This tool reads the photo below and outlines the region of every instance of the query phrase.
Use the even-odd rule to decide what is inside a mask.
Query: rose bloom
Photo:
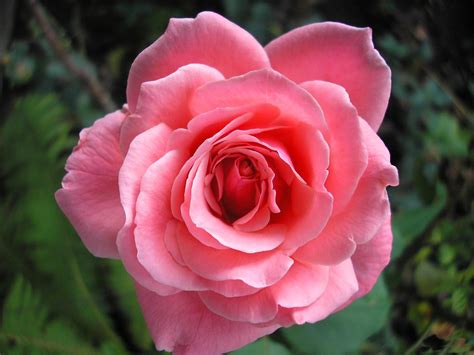
[[[370,291],[390,257],[392,237],[389,202],[385,187],[398,184],[397,169],[390,164],[389,152],[376,133],[383,119],[390,93],[391,77],[390,69],[373,46],[370,30],[330,22],[313,24],[296,29],[274,40],[264,48],[246,31],[217,14],[205,11],[193,19],[172,19],[164,35],[138,55],[131,67],[127,87],[127,104],[120,110],[109,114],[81,132],[79,142],[66,163],[67,174],[55,198],[86,246],[95,256],[120,259],[135,281],[138,299],[157,348],[181,354],[214,354],[234,350],[282,327],[320,321]]]

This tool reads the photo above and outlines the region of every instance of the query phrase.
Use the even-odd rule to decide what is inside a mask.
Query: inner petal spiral
[[[223,160],[221,164],[223,173],[222,190],[222,199],[219,201],[225,216],[231,222],[243,216],[252,210],[258,202],[260,194],[259,181],[259,176],[253,163],[249,158],[242,157],[230,158]]]

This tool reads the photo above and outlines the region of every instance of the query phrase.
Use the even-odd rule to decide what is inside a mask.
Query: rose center
[[[255,178],[256,172],[255,166],[253,164],[248,158],[242,158],[238,163],[238,168],[240,176],[244,178]]]
[[[258,201],[260,193],[260,176],[257,168],[252,160],[244,156],[238,157],[229,157],[220,162],[216,169],[216,173],[213,183],[213,188],[215,197],[222,209],[224,216],[230,223],[241,217],[253,209],[256,205]]]

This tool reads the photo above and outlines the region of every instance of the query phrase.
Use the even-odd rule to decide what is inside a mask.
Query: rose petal
[[[272,67],[290,79],[298,83],[313,80],[321,80],[335,83],[343,87],[349,94],[351,101],[357,109],[360,116],[364,118],[375,131],[379,128],[386,110],[390,93],[391,83],[391,72],[383,59],[373,47],[371,28],[357,28],[338,23],[326,22],[313,24],[298,28],[285,34],[269,43],[265,48],[270,59]]]
[[[160,284],[150,276],[150,275],[137,260],[137,251],[135,243],[134,228],[135,206],[140,190],[140,185],[142,177],[150,165],[161,157],[165,152],[168,139],[170,135],[171,131],[165,124],[161,124],[144,132],[134,139],[129,149],[119,173],[119,181],[121,202],[125,212],[126,219],[125,224],[118,234],[117,243],[118,250],[126,269],[134,278],[136,282],[153,291],[165,296],[179,292],[178,289]]]
[[[286,213],[278,222],[288,226],[287,236],[285,241],[282,245],[283,248],[290,249],[296,248],[305,244],[309,241],[317,237],[326,225],[332,210],[332,197],[328,192],[316,190],[307,185],[295,180],[291,187],[291,213]]]
[[[170,139],[169,149],[177,150],[184,154],[188,155],[193,154],[191,158],[186,161],[175,180],[172,190],[171,208],[174,218],[182,220],[181,214],[181,207],[184,201],[186,183],[191,169],[198,158],[212,149],[212,144],[223,135],[233,131],[237,127],[244,122],[250,120],[253,116],[251,112],[243,114],[239,110],[231,109],[218,109],[196,117],[190,122],[188,130],[183,129],[179,129],[174,132]],[[210,245],[216,248],[224,248],[216,242]],[[196,141],[200,142],[195,145],[191,142]]]
[[[280,318],[277,314],[280,307],[305,307],[313,304],[326,291],[328,284],[330,268],[326,266],[306,265],[295,263],[284,277],[277,283],[254,294],[246,296],[227,298],[213,292],[199,292],[200,297],[206,306],[212,311],[226,318],[236,321],[248,322],[258,324],[269,324],[275,317]]]
[[[321,133],[311,126],[303,125],[298,125],[277,135],[272,135],[273,132],[266,132],[258,135],[259,141],[271,150],[275,151],[280,159],[274,159],[275,163],[284,162],[293,174],[293,179],[288,179],[281,163],[278,173],[286,180],[290,181],[290,189],[287,197],[289,202],[286,210],[274,220],[288,226],[287,235],[282,247],[288,249],[292,249],[300,246],[317,237],[320,232],[325,226],[332,212],[332,203],[333,199],[324,186],[327,175],[327,168],[329,164],[329,149]],[[302,173],[304,180],[298,172]]]
[[[220,196],[224,195],[224,188],[220,182],[221,162],[228,157],[235,155],[239,157],[245,157],[251,160],[259,176],[260,181],[244,179],[244,183],[252,181],[259,186],[259,193],[258,200],[248,200],[254,207],[232,223],[236,230],[247,232],[252,232],[260,230],[267,226],[271,216],[270,212],[279,213],[280,211],[276,203],[276,199],[275,192],[273,188],[273,180],[276,176],[270,167],[264,155],[269,155],[274,152],[269,151],[263,147],[252,144],[260,142],[253,136],[243,134],[216,145],[211,149],[218,151],[211,164],[215,167],[217,186],[217,191]],[[227,194],[229,194],[229,185],[225,189]],[[241,198],[234,196],[234,199],[238,200]],[[247,198],[251,198],[250,193]],[[240,132],[238,130],[233,133]],[[229,134],[228,138],[232,137]],[[234,204],[239,205],[239,203]]]
[[[294,179],[290,189],[290,201],[291,209],[278,218],[278,222],[288,226],[288,230],[286,239],[282,247],[289,249],[298,247],[317,237],[326,225],[332,211],[333,198],[326,190],[323,185],[324,179],[315,179],[311,187],[299,179]],[[311,151],[306,158],[306,163],[316,165],[311,170],[319,171],[311,174],[314,176],[321,175],[321,171],[324,172],[328,165],[328,158],[329,154],[326,143],[319,132],[315,135],[311,135],[313,142],[305,147],[311,147]],[[306,143],[304,139],[298,142],[302,142]]]
[[[399,182],[397,169],[390,162],[390,154],[386,146],[380,138],[368,125],[364,120],[360,120],[360,125],[363,136],[363,140],[367,147],[368,153],[368,165],[363,177],[368,178],[378,178],[386,186],[397,186]]]
[[[301,262],[326,265],[335,265],[351,257],[356,249],[356,244],[350,232],[350,226],[338,226],[338,223],[331,220],[318,237],[309,242],[297,250],[292,256],[292,257]]]
[[[61,189],[56,192],[55,197],[58,204],[73,225],[85,245],[92,254],[99,257],[118,258],[116,243],[117,234],[123,224],[125,219],[119,196],[118,179],[118,172],[123,160],[119,145],[119,137],[120,127],[125,116],[121,111],[116,111],[96,121],[92,127],[83,130],[80,135],[80,141],[69,158],[66,165],[67,174],[63,180]]]
[[[248,322],[254,324],[265,323],[274,319],[278,311],[278,306],[272,294],[266,288],[256,293],[247,296],[227,298],[214,292],[199,292],[199,295],[202,301],[210,311],[229,320],[239,322]]]
[[[229,249],[223,250],[217,250],[201,244],[189,233],[183,223],[179,223],[175,236],[184,262],[192,271],[208,279],[217,281],[228,280],[240,280],[253,287],[258,288],[266,287],[275,283],[285,275],[293,263],[292,259],[281,252],[269,252],[252,254],[248,254]]]
[[[142,179],[140,193],[136,204],[135,233],[135,238],[138,260],[147,272],[160,284],[177,288],[184,291],[211,290],[227,296],[245,295],[256,292],[256,289],[250,287],[240,281],[213,282],[202,278],[192,272],[175,261],[169,252],[164,242],[166,231],[169,226],[169,221],[173,220],[170,208],[171,186],[183,162],[183,158],[178,151],[170,151],[149,167]]]
[[[287,166],[291,168],[292,175],[297,177],[302,181],[315,188],[324,189],[324,185],[328,175],[329,157],[330,149],[321,131],[310,125],[302,123],[298,123],[282,129],[284,131],[271,131],[263,132],[257,136],[259,141],[268,148],[277,152],[281,160],[285,162]],[[279,163],[276,159],[274,163]]]
[[[359,243],[364,243],[371,239],[383,223],[390,216],[390,206],[386,190],[389,185],[394,186],[398,185],[398,174],[397,170],[390,162],[390,155],[386,147],[374,131],[362,120],[360,120],[363,135],[363,139],[367,147],[368,153],[368,165],[366,170],[353,197],[346,210],[341,215],[345,222],[339,222],[340,225],[352,223],[352,234],[355,242]]]
[[[166,124],[160,124],[140,134],[132,143],[119,172],[119,180],[121,201],[127,217],[127,224],[133,220],[135,212],[135,206],[140,190],[141,179],[146,171],[151,165],[165,154],[167,143],[171,133],[171,129]]]
[[[133,278],[135,282],[148,289],[162,296],[169,296],[181,292],[180,289],[163,284],[154,279],[150,274],[137,259],[137,250],[134,233],[135,229],[134,225],[124,228],[122,228],[117,239],[119,251],[123,264],[127,271]]]
[[[262,201],[259,201],[256,207],[245,216],[233,222],[233,227],[237,230],[245,232],[253,232],[261,230],[269,224],[271,217],[271,213],[267,206],[262,206]],[[246,221],[242,220],[246,218]],[[263,195],[260,196],[263,197]]]
[[[329,277],[329,266],[303,264],[296,261],[283,279],[271,287],[271,291],[278,305],[288,308],[308,306],[320,297],[327,288]]]
[[[246,73],[253,70],[270,66],[265,52],[258,42],[246,31],[219,15],[211,12],[202,12],[194,19],[171,19],[166,32],[160,38],[138,55],[131,67],[127,88],[127,100],[131,109],[134,113],[141,84],[145,82],[155,80],[167,76],[182,66],[193,63],[201,63],[217,69],[226,77],[230,77]]]
[[[219,354],[232,351],[276,330],[280,326],[274,325],[263,327],[253,325],[249,323],[231,321],[217,315],[209,310],[202,302],[196,293],[188,292],[183,292],[174,296],[162,297],[137,285],[138,299],[144,314],[146,322],[154,340],[157,350],[165,350],[177,355],[182,354]]]
[[[157,80],[145,82],[141,85],[135,112],[124,123],[121,133],[121,145],[123,150],[126,151],[131,141],[140,133],[162,122],[174,129],[181,127],[186,127],[188,122],[192,117],[188,107],[188,102],[194,91],[196,89],[206,83],[224,79],[223,75],[215,69],[201,64],[190,64],[180,68],[175,72],[163,78]]]
[[[164,236],[167,224],[172,218],[169,208],[169,192],[175,176],[179,170],[183,159],[175,150],[167,153],[149,167],[142,179],[140,193],[136,204],[135,237],[138,261],[153,278],[160,283],[183,290],[198,289],[206,289],[197,277],[186,268],[176,263],[168,252],[164,244]]]
[[[225,171],[223,193],[221,202],[224,209],[230,217],[238,217],[232,219],[235,220],[245,215],[255,207],[256,203],[256,199],[259,195],[258,182],[251,179],[242,179],[239,173],[239,169],[234,160],[231,161],[228,159],[222,163]]]
[[[373,237],[390,214],[390,206],[386,190],[386,186],[390,185],[394,186],[398,184],[398,176],[396,168],[390,164],[390,158],[388,150],[374,131],[370,128],[366,122],[360,119],[360,125],[363,136],[363,140],[367,147],[368,153],[368,165],[349,203],[343,211],[337,215],[331,217],[326,227],[317,238],[299,249],[293,256],[298,260],[310,263],[330,265],[336,264],[350,257],[356,248],[356,244],[365,243]]]
[[[263,70],[254,71],[241,76],[222,81],[212,82],[202,86],[196,90],[190,102],[190,109],[195,115],[210,111],[217,108],[232,107],[236,107],[254,104],[270,104],[280,109],[282,117],[311,124],[318,129],[326,131],[326,124],[321,109],[311,95],[294,83],[277,72],[270,69],[261,69]]]
[[[373,238],[366,243],[358,245],[356,251],[352,257],[352,261],[359,286],[359,291],[351,298],[354,300],[367,294],[374,286],[382,271],[387,265],[389,263],[392,246],[392,233],[390,219],[388,218]]]
[[[170,220],[167,225],[165,232],[164,238],[164,242],[167,249],[170,253],[176,262],[183,266],[187,266],[183,259],[183,257],[178,243],[177,232],[178,227],[182,222],[175,220]]]
[[[330,161],[328,178],[325,185],[334,198],[334,208],[333,213],[337,214],[347,205],[358,183],[361,176],[366,169],[368,160],[366,148],[362,141],[362,135],[357,112],[351,103],[347,93],[342,87],[328,82],[320,81],[303,82],[301,86],[311,94],[320,104],[329,127],[329,136],[328,143],[330,147]]]
[[[298,260],[318,264],[332,265],[351,256],[355,249],[355,243],[363,243],[371,239],[378,230],[382,224],[390,214],[390,207],[385,187],[379,180],[372,178],[362,178],[360,183],[351,201],[347,206],[344,212],[331,218],[327,226],[316,239],[307,244],[298,250],[293,256]]]
[[[330,267],[328,284],[323,294],[313,303],[307,307],[300,308],[286,309],[291,316],[293,321],[298,324],[302,324],[306,322],[313,323],[322,320],[331,314],[342,305],[346,303],[358,290],[358,283],[351,260],[347,259],[341,263]]]
[[[248,253],[255,253],[265,251],[272,250],[279,246],[284,240],[286,226],[279,224],[272,224],[257,232],[243,232],[235,230],[232,226],[227,224],[220,219],[214,216],[205,202],[204,191],[204,180],[209,158],[207,155],[195,163],[188,179],[188,186],[186,189],[185,201],[181,209],[181,213],[188,228],[194,236],[208,245],[206,241],[210,237],[215,239],[221,245],[237,250]],[[189,213],[190,219],[186,218]]]

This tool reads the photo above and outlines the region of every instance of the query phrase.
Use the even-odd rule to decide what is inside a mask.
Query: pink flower
[[[57,192],[56,199],[91,253],[99,257],[120,258],[136,283],[138,298],[157,348],[184,354],[212,354],[230,351],[283,327],[321,320],[370,291],[390,257],[392,236],[386,186],[398,184],[397,169],[391,165],[388,151],[376,133],[386,109],[390,91],[390,70],[372,44],[371,31],[331,22],[314,24],[296,29],[276,39],[264,48],[246,31],[217,14],[204,11],[194,19],[172,19],[165,34],[138,56],[131,67],[127,89],[128,104],[122,110],[109,114],[81,132],[80,141],[68,160],[62,189]]]

